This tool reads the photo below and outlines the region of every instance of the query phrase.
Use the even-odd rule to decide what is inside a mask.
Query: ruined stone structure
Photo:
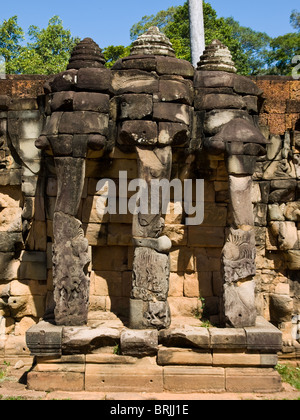
[[[130,56],[119,60],[111,70],[107,69],[100,48],[90,39],[85,39],[74,49],[67,70],[50,78],[43,76],[9,76],[0,82],[0,266],[0,359],[13,362],[21,359],[30,366],[34,355],[37,365],[28,375],[28,387],[82,390],[129,390],[194,392],[203,390],[252,391],[280,390],[280,380],[274,369],[281,351],[281,357],[299,357],[300,183],[300,125],[300,82],[286,78],[251,78],[237,75],[229,50],[217,40],[207,47],[196,69],[188,62],[176,58],[169,40],[153,27],[133,44]],[[158,194],[158,208],[152,210],[150,196],[156,181],[204,180],[204,219],[202,224],[188,225],[184,205],[172,195],[165,215],[163,195]],[[148,191],[146,208],[134,197],[130,182],[140,180],[140,192]],[[107,184],[99,186],[101,180],[112,180],[120,189],[113,192],[115,201],[109,202]],[[127,206],[134,201],[137,211],[131,214]],[[199,199],[193,189],[192,204]]]

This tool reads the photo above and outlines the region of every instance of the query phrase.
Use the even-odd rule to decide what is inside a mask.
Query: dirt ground
[[[0,401],[7,400],[87,400],[130,401],[152,400],[157,401],[183,401],[226,400],[300,400],[300,390],[297,390],[288,384],[284,383],[282,392],[272,393],[206,393],[184,394],[174,394],[164,393],[160,394],[132,393],[118,393],[80,392],[65,392],[59,391],[45,392],[28,390],[26,386],[26,373],[28,368],[24,367],[20,369],[15,369],[12,367],[8,367],[6,377],[0,381]]]

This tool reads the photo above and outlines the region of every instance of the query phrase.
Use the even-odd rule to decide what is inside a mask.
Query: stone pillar
[[[172,147],[187,144],[189,140],[189,127],[193,98],[191,78],[193,77],[194,71],[190,63],[175,58],[175,54],[170,42],[156,27],[152,27],[134,42],[130,56],[118,61],[113,68],[113,84],[116,94],[113,108],[119,131],[117,143],[123,151],[136,151],[138,166],[138,176],[147,194],[143,198],[144,207],[142,208],[140,199],[136,206],[141,208],[134,214],[132,232],[133,236],[134,252],[131,299],[130,300],[130,328],[135,329],[166,329],[171,323],[170,311],[167,299],[169,287],[169,254],[172,244],[169,238],[163,234],[164,223],[163,212],[163,197],[158,195],[157,208],[154,212],[151,208],[153,187],[153,181],[170,180],[172,163]]]
[[[258,97],[262,93],[252,81],[246,77],[237,75],[235,67],[229,50],[216,39],[206,49],[200,60],[194,82],[196,93],[195,107],[198,113],[202,113],[202,119],[204,123],[204,148],[210,154],[224,154],[229,178],[230,213],[230,224],[227,229],[227,239],[222,252],[222,267],[224,283],[224,321],[228,326],[237,327],[247,327],[255,325],[256,318],[255,295],[255,283],[253,279],[256,273],[256,267],[255,262],[256,254],[253,207],[251,198],[252,176],[255,170],[256,158],[266,153],[265,147],[266,140],[255,125],[255,115],[258,111],[257,107]]]
[[[205,49],[205,31],[204,27],[203,4],[203,0],[189,0],[189,10],[190,32],[192,63],[196,69],[199,58],[203,53]]]
[[[46,86],[48,115],[46,125],[40,137],[36,142],[36,146],[41,149],[50,150],[54,157],[58,188],[53,223],[53,276],[55,308],[54,313],[54,320],[57,325],[83,325],[87,323],[89,299],[89,283],[88,266],[90,262],[88,243],[77,215],[81,200],[85,177],[85,160],[88,148],[99,150],[103,150],[108,142],[108,136],[110,77],[110,71],[104,68],[104,60],[99,46],[88,38],[80,42],[73,51],[67,71],[59,74]]]

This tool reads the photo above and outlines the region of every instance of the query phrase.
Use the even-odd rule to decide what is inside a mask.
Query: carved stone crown
[[[207,46],[203,54],[200,58],[198,65],[198,70],[219,71],[224,71],[234,73],[238,72],[237,71],[230,52],[229,49],[218,40],[213,40],[211,44]]]
[[[85,38],[74,47],[67,69],[92,68],[103,67],[105,63],[104,55],[102,55],[102,51],[98,45],[90,38]]]
[[[162,33],[160,31],[158,27],[150,27],[148,31],[142,35],[138,37],[136,41],[133,42],[130,56],[131,55],[159,55],[175,57],[175,52],[169,39]]]

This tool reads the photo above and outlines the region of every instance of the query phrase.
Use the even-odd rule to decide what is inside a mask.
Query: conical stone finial
[[[160,32],[159,28],[154,26],[149,28],[147,32],[140,36],[139,36],[137,40],[133,42],[130,56],[131,55],[161,55],[166,56],[175,57],[175,52],[170,41],[164,34]]]
[[[75,46],[71,55],[67,69],[92,68],[99,67],[103,67],[105,63],[105,60],[101,50],[97,43],[96,43],[90,38],[85,38]]]
[[[207,46],[203,54],[200,58],[198,65],[198,70],[219,71],[224,71],[234,73],[238,72],[237,71],[230,52],[229,49],[218,40],[213,40],[211,44]]]

